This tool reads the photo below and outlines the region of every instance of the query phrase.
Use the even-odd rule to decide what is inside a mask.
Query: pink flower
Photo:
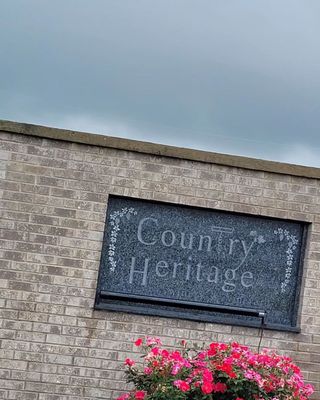
[[[312,394],[314,393],[314,389],[312,385],[308,384],[306,386],[305,384],[304,391],[307,396],[313,395]]]
[[[182,367],[178,364],[174,364],[171,371],[171,375],[177,375],[177,374],[181,368]]]
[[[258,373],[252,370],[247,370],[244,375],[247,379],[256,381],[261,387],[263,385],[263,381],[261,375]]]
[[[181,355],[179,351],[175,351],[171,353],[171,358],[176,361],[183,361],[183,357]]]
[[[130,396],[129,393],[126,393],[122,395],[115,400],[128,400]]]
[[[203,373],[203,380],[208,382],[212,382],[213,380],[213,376],[210,370],[206,369],[205,369]]]
[[[189,391],[190,390],[190,386],[187,382],[180,380],[176,380],[175,382],[174,380],[174,385],[180,390],[183,392]]]
[[[206,353],[204,352],[202,352],[198,354],[198,358],[202,360],[206,357]]]
[[[165,358],[168,358],[170,354],[166,349],[162,349],[161,352],[161,356]]]
[[[159,355],[160,351],[158,347],[155,347],[151,349],[151,353],[154,355]]]
[[[138,338],[134,343],[137,347],[141,346],[143,342],[142,338]]]
[[[222,371],[226,373],[229,377],[234,378],[236,377],[236,375],[233,370],[231,362],[230,361],[232,360],[229,360],[225,359],[223,363],[220,365],[216,366],[216,369]]]
[[[199,361],[197,360],[195,361],[194,361],[193,365],[197,366],[198,367],[204,367],[204,369],[207,365],[207,363],[203,361]]]
[[[135,399],[141,400],[145,399],[146,392],[144,391],[138,391],[136,392],[135,393]]]
[[[145,367],[144,369],[144,373],[147,375],[151,375],[153,371],[152,368],[148,367]]]
[[[211,382],[207,381],[205,382],[201,385],[201,389],[202,393],[207,394],[213,393],[212,392],[214,388],[213,384]]]
[[[147,337],[146,342],[147,346],[157,345],[161,345],[162,344],[160,338],[154,337]]]
[[[126,358],[125,362],[123,363],[126,365],[130,366],[130,367],[134,365],[136,363],[134,361],[129,358]]]
[[[222,383],[221,383],[217,382],[219,383],[213,384],[213,391],[215,392],[219,392],[224,393],[227,389],[227,388],[226,384]]]

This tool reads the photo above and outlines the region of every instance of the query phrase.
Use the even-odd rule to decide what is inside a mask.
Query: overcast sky
[[[320,166],[320,0],[314,0],[89,0],[0,0],[0,119],[19,121],[194,148],[316,166]]]

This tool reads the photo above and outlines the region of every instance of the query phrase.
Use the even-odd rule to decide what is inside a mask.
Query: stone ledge
[[[253,170],[311,178],[320,179],[320,168],[303,166],[298,165],[245,157],[204,151],[153,143],[89,133],[55,128],[43,126],[4,120],[0,120],[0,131],[8,132],[50,139],[65,141],[95,146],[105,147],[134,152],[201,162]]]

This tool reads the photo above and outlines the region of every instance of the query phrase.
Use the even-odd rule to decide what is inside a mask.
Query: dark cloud
[[[184,146],[320,166],[317,155],[320,149],[320,4],[317,0],[299,1],[291,0],[260,2],[232,0],[227,1],[209,0],[84,0],[3,0],[1,4],[0,49],[0,118],[50,125]]]

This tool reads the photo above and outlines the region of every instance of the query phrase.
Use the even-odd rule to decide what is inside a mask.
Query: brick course
[[[300,314],[301,334],[265,330],[262,344],[292,357],[302,368],[305,378],[316,387],[315,400],[320,398],[320,179],[303,177],[157,155],[38,137],[12,132],[0,131],[0,194],[1,198],[0,239],[0,399],[49,400],[114,399],[125,386],[122,365],[124,359],[135,351],[131,340],[143,335],[159,335],[167,346],[174,346],[183,338],[198,342],[217,340],[235,340],[254,347],[259,343],[259,329],[172,319],[93,310],[108,195],[113,194],[269,216],[312,222],[305,265]]]

